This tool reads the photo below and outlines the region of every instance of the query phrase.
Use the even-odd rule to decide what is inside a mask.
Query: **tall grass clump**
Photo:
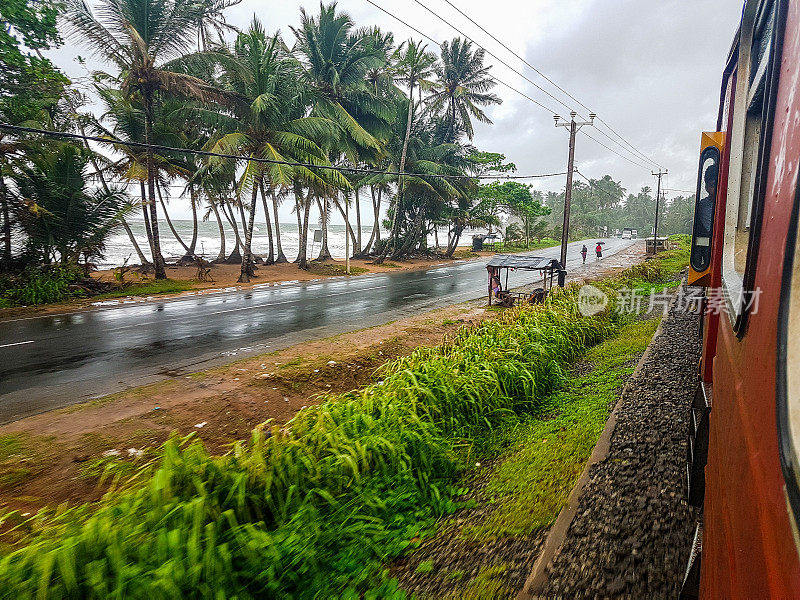
[[[321,404],[302,410],[285,428],[256,429],[247,443],[237,443],[226,456],[210,457],[198,441],[173,439],[164,446],[160,460],[105,496],[101,503],[42,514],[17,526],[13,535],[24,536],[16,549],[0,557],[0,588],[5,596],[49,598],[95,598],[111,596],[138,598],[233,597],[244,598],[404,598],[380,568],[386,559],[399,554],[439,516],[454,511],[460,449],[520,415],[535,413],[546,395],[563,379],[564,367],[585,349],[611,334],[617,325],[613,310],[588,318],[577,312],[577,285],[550,296],[544,304],[507,311],[494,320],[460,332],[438,348],[422,348],[381,368],[382,381],[346,394],[326,396]]]

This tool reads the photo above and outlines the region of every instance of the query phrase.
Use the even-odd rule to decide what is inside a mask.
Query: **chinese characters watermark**
[[[729,300],[722,288],[706,288],[704,296],[697,290],[681,286],[677,291],[669,287],[647,291],[639,288],[622,288],[617,290],[612,307],[615,312],[622,314],[667,314],[673,302],[676,311],[698,314],[727,314],[729,305],[740,306],[742,310],[753,314],[757,314],[762,290],[758,288],[754,290],[744,290]],[[581,287],[578,296],[578,308],[583,316],[593,316],[605,310],[610,304],[609,295],[594,286],[588,284]]]

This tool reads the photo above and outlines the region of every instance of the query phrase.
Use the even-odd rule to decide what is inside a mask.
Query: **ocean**
[[[125,230],[121,227],[114,230],[107,240],[104,258],[95,262],[100,270],[123,265],[127,259],[129,264],[138,264],[138,257]],[[220,239],[217,221],[213,220],[198,222],[198,238],[195,253],[209,260],[215,259],[220,249]],[[174,237],[166,221],[159,218],[160,241],[162,253],[168,263],[176,261],[185,254],[184,249]],[[283,252],[290,261],[295,260],[299,247],[299,232],[297,222],[280,224]],[[345,259],[345,225],[330,224],[328,234],[328,247],[334,258]],[[269,250],[266,224],[257,222],[253,237],[252,246],[255,253],[265,257]],[[130,219],[128,223],[144,254],[150,259],[150,252],[143,220]],[[192,219],[172,219],[175,230],[187,245],[191,242],[192,232]],[[229,224],[225,223],[226,253],[230,254],[235,246],[235,236]],[[319,243],[314,244],[312,253],[313,231],[319,228],[316,224],[309,229],[309,257],[316,257],[320,247]],[[362,228],[362,243],[366,244],[372,232],[371,224]],[[385,239],[386,233],[382,230],[381,234]]]

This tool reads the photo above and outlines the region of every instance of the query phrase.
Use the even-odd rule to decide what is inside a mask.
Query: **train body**
[[[703,134],[694,218],[689,283],[704,288],[702,327],[703,349],[691,419],[687,468],[689,501],[701,509],[693,553],[681,597],[711,599],[800,598],[800,465],[800,237],[798,233],[800,146],[800,0],[747,0],[724,73],[716,132]]]

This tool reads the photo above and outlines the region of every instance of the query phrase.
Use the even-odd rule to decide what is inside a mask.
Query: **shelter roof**
[[[497,254],[487,263],[487,267],[513,268],[518,269],[538,270],[550,268],[559,269],[560,265],[559,260],[552,258],[541,257],[526,255],[503,255]]]

